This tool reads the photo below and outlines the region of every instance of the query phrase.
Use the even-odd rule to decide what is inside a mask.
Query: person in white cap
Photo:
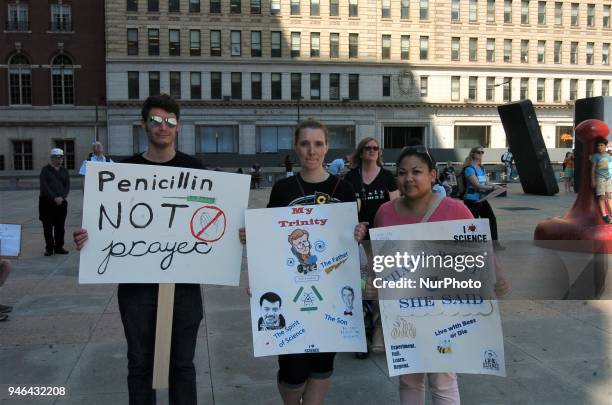
[[[65,221],[67,214],[67,203],[66,198],[70,190],[70,181],[68,171],[63,165],[64,153],[62,149],[57,148],[53,148],[50,153],[50,163],[42,168],[40,176],[39,218],[43,224],[45,243],[45,256],[50,256],[54,254],[69,254],[63,247],[64,243],[64,232]]]
[[[97,141],[92,144],[92,153],[90,153],[87,159],[83,161],[81,165],[79,170],[79,174],[84,176],[86,173],[86,166],[89,161],[98,162],[106,162],[113,163],[112,159],[104,155],[104,147],[101,142]]]

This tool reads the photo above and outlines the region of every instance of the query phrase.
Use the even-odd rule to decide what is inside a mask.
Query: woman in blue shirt
[[[463,197],[464,202],[475,218],[488,218],[490,223],[492,240],[498,241],[498,235],[496,218],[492,208],[487,200],[480,201],[487,193],[500,187],[501,186],[488,184],[488,177],[482,163],[484,152],[483,146],[476,146],[470,150],[469,156],[465,159],[463,173],[465,177],[466,191]]]

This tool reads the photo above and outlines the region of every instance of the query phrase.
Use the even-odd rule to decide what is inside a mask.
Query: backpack
[[[464,195],[466,194],[468,186],[468,181],[465,175],[465,171],[468,167],[472,167],[475,171],[477,169],[471,165],[463,167],[459,175],[456,180],[457,182],[457,198],[462,199],[463,199]]]
[[[463,168],[462,169],[457,177],[456,176],[457,192],[456,197],[460,199],[462,199],[465,194],[467,187],[465,175],[465,169],[467,166]]]

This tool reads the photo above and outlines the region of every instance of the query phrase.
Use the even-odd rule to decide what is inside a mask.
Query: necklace
[[[321,204],[325,203],[333,197],[337,188],[340,183],[341,179],[338,177],[334,187],[330,195],[326,197],[326,199],[322,202],[317,202],[317,204]],[[302,197],[306,197],[306,194],[299,178],[301,177],[301,173],[296,174],[298,175],[293,176],[296,180],[299,189],[302,195]],[[328,178],[329,180],[329,176],[321,182],[318,182],[320,183],[325,182]],[[323,194],[315,192],[315,196],[316,198],[317,194]]]
[[[294,176],[297,182],[298,187],[303,197],[307,196],[306,195],[301,183],[299,179],[300,176],[301,178],[301,174],[299,172],[298,174]]]

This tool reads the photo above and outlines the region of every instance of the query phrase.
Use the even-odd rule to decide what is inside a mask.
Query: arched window
[[[31,71],[30,62],[26,56],[22,54],[15,54],[9,61],[9,80],[10,102],[11,105],[31,104],[31,95],[32,91],[31,84]]]
[[[52,76],[52,104],[74,104],[74,70],[70,58],[64,55],[58,55],[53,59],[51,72]]]

